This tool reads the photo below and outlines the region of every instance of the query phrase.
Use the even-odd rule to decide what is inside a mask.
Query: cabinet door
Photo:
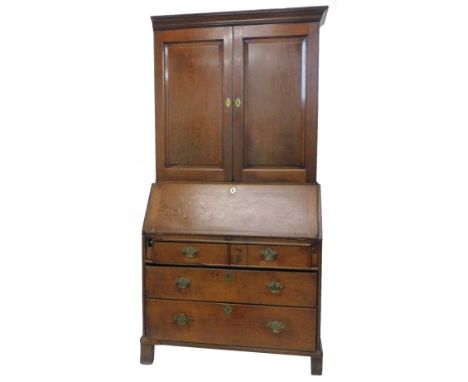
[[[157,179],[171,180],[232,181],[232,107],[225,101],[232,96],[232,27],[214,27],[159,31],[155,33],[156,124],[156,157]]]
[[[233,94],[235,105],[233,113],[234,119],[234,177],[235,181],[256,182],[315,182],[316,161],[317,101],[317,83],[318,23],[259,25],[234,27],[234,53]]]

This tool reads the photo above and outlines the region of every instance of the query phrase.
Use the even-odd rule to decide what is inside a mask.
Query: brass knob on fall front
[[[234,102],[235,106],[238,108],[239,108],[241,104],[241,100],[238,98],[236,98]]]
[[[181,277],[177,277],[177,278],[175,283],[177,288],[181,289],[185,289],[189,287],[190,287],[191,281],[187,278]]]

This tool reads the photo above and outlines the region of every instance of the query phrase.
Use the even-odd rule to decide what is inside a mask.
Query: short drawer
[[[261,347],[262,348],[312,351],[316,350],[316,310],[312,308],[299,308],[201,302],[192,302],[151,299],[146,301],[146,336],[150,339],[223,345]]]
[[[271,246],[257,245],[231,245],[231,265],[266,267],[289,268],[298,268],[307,269],[318,265],[318,248],[314,246],[279,246],[275,245]]]
[[[313,272],[265,271],[247,270],[235,270],[212,268],[146,266],[146,297],[155,298],[208,301],[293,306],[316,307],[317,283],[317,275]]]
[[[207,265],[226,265],[228,262],[227,244],[190,243],[166,242],[154,242],[151,247],[147,247],[147,259],[157,264],[184,264]]]

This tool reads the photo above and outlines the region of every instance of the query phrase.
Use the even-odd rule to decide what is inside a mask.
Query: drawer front
[[[266,267],[291,268],[300,268],[305,269],[318,265],[318,249],[313,246],[274,246],[252,245],[232,245],[231,250],[231,265]]]
[[[316,273],[309,272],[237,270],[183,267],[146,266],[146,297],[188,300],[210,301],[292,306],[315,307],[316,303],[317,278]]]
[[[227,265],[228,261],[228,256],[227,245],[223,244],[189,243],[177,243],[155,242],[152,247],[148,247],[149,259],[155,263],[160,264],[185,264],[208,265]]]
[[[312,308],[298,308],[200,302],[195,302],[160,300],[146,300],[146,336],[153,339],[224,345],[259,347],[263,348],[314,351],[316,347],[316,310]]]

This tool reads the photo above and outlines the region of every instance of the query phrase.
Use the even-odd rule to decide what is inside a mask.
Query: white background
[[[190,1],[1,1],[0,12],[0,381],[75,381],[92,380],[171,381],[310,380],[310,360],[304,357],[157,346],[154,366],[139,365],[139,339],[141,332],[140,232],[150,184],[154,179],[154,125],[153,58],[151,15],[328,4],[311,0],[288,2],[284,0]],[[466,381],[468,351],[467,274],[468,56],[468,10],[463,1],[424,1],[329,1],[330,11],[321,32],[318,179],[323,188],[324,255],[323,318],[324,381],[388,381],[403,380]]]

